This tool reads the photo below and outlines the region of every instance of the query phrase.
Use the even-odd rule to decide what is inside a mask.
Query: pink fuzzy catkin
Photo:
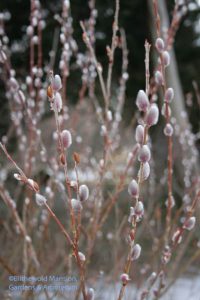
[[[165,97],[164,98],[167,103],[171,103],[174,97],[174,92],[173,88],[169,87],[166,91],[165,93]]]
[[[155,74],[155,81],[157,84],[158,85],[163,85],[163,76],[161,72],[160,71],[156,71]]]
[[[61,96],[59,92],[56,92],[54,101],[55,103],[56,108],[58,112],[59,113],[62,109],[62,100]]]
[[[191,217],[185,221],[185,222],[183,226],[183,228],[189,230],[189,231],[193,229],[195,225],[196,221],[196,219],[193,215],[193,217]]]
[[[137,106],[140,111],[146,112],[149,105],[149,100],[146,94],[143,90],[139,90],[138,95],[137,93],[136,104]]]
[[[79,193],[80,201],[82,201],[82,202],[88,199],[89,195],[89,190],[87,186],[85,185],[81,185],[79,188]]]
[[[42,206],[47,202],[47,199],[42,195],[38,193],[36,193],[35,197],[37,205]]]
[[[59,75],[55,75],[52,82],[52,87],[54,91],[59,91],[62,87],[62,83],[61,79]]]
[[[139,191],[138,182],[137,184],[136,180],[133,179],[130,183],[128,187],[128,191],[130,195],[130,196],[134,197],[138,196]]]
[[[95,294],[94,289],[93,288],[89,288],[87,292],[87,300],[94,300]]]
[[[147,179],[149,177],[150,173],[150,166],[148,162],[147,162],[143,164],[143,168],[139,170],[138,175],[140,178],[141,176],[141,181],[143,181]]]
[[[136,244],[133,248],[131,258],[133,261],[138,259],[140,257],[141,251],[141,246],[138,244]]]
[[[63,145],[63,147],[67,149],[68,148],[69,148],[72,143],[72,139],[70,131],[66,130],[63,130],[61,134],[62,141]]]
[[[129,275],[126,273],[122,273],[124,274],[121,274],[120,278],[123,284],[127,284],[128,282],[129,281],[130,281]]]
[[[136,141],[140,144],[142,144],[144,139],[144,126],[140,125],[139,124],[136,128],[135,137]]]
[[[170,56],[168,51],[164,51],[162,55],[163,63],[165,67],[169,66],[170,62]]]
[[[171,124],[169,123],[167,123],[164,129],[164,134],[167,136],[172,136],[173,134],[173,128]]]
[[[144,206],[142,202],[140,201],[139,200],[135,207],[135,214],[138,216],[142,216],[144,213]]]
[[[149,161],[151,157],[151,153],[149,148],[148,145],[143,145],[140,150],[138,157],[138,160],[143,163],[147,162]]]
[[[149,127],[154,125],[157,124],[159,116],[159,112],[158,107],[155,103],[153,104],[152,104],[147,113],[146,119],[146,123]]]
[[[71,199],[71,205],[73,210],[75,214],[79,214],[81,212],[82,208],[81,202],[79,200],[75,199]]]
[[[164,42],[162,38],[157,38],[155,44],[157,50],[160,54],[163,50],[164,51],[165,46]]]

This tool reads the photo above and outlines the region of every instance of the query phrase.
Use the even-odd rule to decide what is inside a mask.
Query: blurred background
[[[171,64],[167,70],[167,83],[175,88],[175,99],[172,105],[172,118],[175,133],[173,139],[173,159],[174,163],[173,190],[176,206],[173,213],[174,219],[172,226],[173,230],[184,215],[196,192],[199,178],[200,120],[200,0],[188,1],[158,0],[164,36],[169,23],[173,20],[175,2],[178,3],[177,16],[181,18],[174,30],[176,35],[171,52]],[[67,101],[67,107],[64,111],[64,125],[72,131],[73,145],[69,152],[69,163],[70,175],[74,179],[74,162],[72,158],[73,151],[81,152],[80,179],[82,183],[87,183],[91,192],[91,198],[87,205],[83,220],[84,228],[80,244],[84,250],[91,234],[94,220],[92,214],[99,176],[98,172],[103,150],[103,144],[98,117],[94,113],[96,108],[90,101],[89,93],[86,89],[84,102],[79,103],[80,93],[84,76],[82,63],[87,59],[87,50],[82,38],[81,20],[88,20],[91,15],[89,4],[96,2],[93,13],[97,14],[95,28],[95,45],[96,55],[103,68],[103,76],[107,75],[108,59],[106,53],[106,46],[111,44],[113,18],[115,9],[115,1],[98,0],[94,1],[72,0],[70,7],[70,13],[68,18],[70,37],[73,36],[77,48],[70,57],[69,62],[70,75],[67,79],[67,83],[64,97]],[[67,228],[69,221],[65,214],[64,205],[66,198],[63,175],[59,168],[55,138],[55,121],[46,96],[49,66],[52,59],[52,47],[56,48],[53,66],[54,74],[61,74],[60,62],[63,46],[60,40],[60,17],[62,13],[62,0],[41,0],[41,20],[44,21],[42,33],[42,92],[41,118],[37,119],[36,142],[32,147],[35,154],[32,161],[28,162],[29,145],[27,141],[29,120],[21,114],[21,123],[11,128],[11,119],[10,108],[20,110],[19,103],[13,103],[14,95],[9,94],[9,86],[5,79],[7,75],[5,69],[0,68],[0,137],[6,139],[8,149],[24,169],[30,162],[30,175],[40,183],[42,190],[50,199],[50,203]],[[110,159],[99,197],[106,202],[115,190],[128,156],[134,145],[134,127],[140,118],[135,102],[138,91],[145,88],[145,51],[144,44],[147,39],[151,45],[150,70],[152,79],[157,63],[157,54],[154,46],[155,40],[155,27],[151,1],[131,0],[121,0],[120,6],[119,25],[126,33],[128,57],[127,85],[121,123],[119,130],[120,141]],[[158,268],[161,252],[164,223],[166,211],[167,185],[167,149],[166,138],[163,134],[164,119],[161,115],[159,124],[150,130],[149,143],[152,147],[151,174],[148,184],[144,184],[141,197],[145,204],[148,213],[138,232],[138,238],[144,246],[144,256],[135,269],[132,276],[140,289],[150,271]],[[118,280],[125,256],[124,246],[128,229],[127,218],[130,206],[128,200],[127,185],[132,177],[137,176],[138,162],[128,173],[117,203],[101,230],[97,231],[97,239],[91,259],[91,268],[89,278],[91,285],[97,280],[99,291],[108,278]],[[30,0],[0,0],[0,26],[3,22],[3,29],[0,33],[16,76],[27,98],[31,97],[26,82],[30,67],[30,39],[27,35],[27,29],[30,24]],[[26,212],[28,217],[24,221],[36,247],[42,266],[46,273],[54,272],[58,274],[73,271],[72,255],[67,256],[69,252],[55,224],[49,217],[45,209],[40,211],[32,201]],[[21,272],[21,267],[25,262],[21,254],[24,250],[23,241],[17,243],[19,236],[15,234],[18,229],[5,205],[0,206],[1,242],[4,246],[1,255],[17,272]],[[182,254],[176,256],[169,272],[171,277],[180,276],[179,263],[186,258],[183,271],[187,270],[188,264],[192,265],[191,272],[196,273],[195,263],[199,262],[200,250],[199,221],[197,229],[189,235],[181,250]],[[4,182],[15,202],[20,217],[24,218],[24,192],[33,200],[33,196],[23,185],[19,185],[13,177],[14,168],[7,162],[4,155],[0,153],[1,172],[0,183]],[[115,54],[115,61],[113,71],[111,109],[114,113],[118,95],[122,62],[121,48],[117,47]],[[95,76],[95,92],[101,106],[102,96],[98,80]],[[2,285],[7,285],[7,273],[3,268],[2,277]],[[163,100],[159,93],[156,99],[160,109]],[[27,269],[27,274],[35,271],[31,262]],[[17,245],[13,252],[13,240]],[[9,139],[4,137],[9,132]]]

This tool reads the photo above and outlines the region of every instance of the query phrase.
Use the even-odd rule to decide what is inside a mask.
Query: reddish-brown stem
[[[93,48],[89,37],[88,36],[84,23],[81,20],[80,24],[83,31],[83,39],[90,52],[91,56],[97,72],[99,79],[101,87],[101,88],[103,95],[105,107],[105,118],[106,118],[109,105],[108,100],[107,93],[106,89],[105,84],[102,73],[102,68],[100,64],[98,62]]]
[[[191,217],[197,204],[200,199],[200,189],[196,194],[192,202],[190,209],[187,214],[186,218],[183,224],[179,229],[179,233],[176,237],[176,238],[171,247],[171,253],[173,254],[178,246],[179,244],[179,242],[183,235],[186,230],[185,225],[190,217]],[[167,270],[166,269],[167,265],[162,262],[157,273],[157,275],[154,281],[155,282],[159,276],[160,273],[165,272],[165,274]],[[158,297],[155,299],[159,299],[159,297],[161,294],[162,285],[160,285],[158,291]],[[149,290],[148,293],[150,290],[149,288]]]
[[[30,88],[29,92],[31,93],[33,89],[33,84],[34,76],[33,72],[34,62],[34,44],[32,38],[32,34],[30,37],[30,73],[31,79]],[[30,23],[32,27],[33,28],[34,28],[33,25],[33,15],[35,7],[34,2],[33,0],[29,0],[31,1],[31,10],[30,19]]]
[[[109,57],[109,62],[107,78],[107,88],[108,106],[109,104],[109,103],[111,95],[111,87],[112,73],[114,61],[114,55],[116,47],[116,40],[118,28],[119,9],[119,0],[116,0],[115,6],[115,13],[113,25],[113,31],[111,47],[109,52],[108,59]]]
[[[66,238],[68,242],[71,246],[74,246],[73,242],[70,237],[69,235],[62,224],[59,220],[55,214],[51,209],[47,203],[44,204],[51,216],[55,221],[61,230],[61,231],[64,235]]]
[[[172,209],[172,186],[173,158],[172,153],[173,147],[172,136],[168,136],[167,138],[168,150],[168,161],[167,165],[168,171],[168,177],[167,181],[168,189],[168,197],[167,206],[166,221],[165,242],[165,244],[167,244],[170,230],[171,217]],[[157,37],[161,37],[160,26],[160,18],[158,10],[158,5],[157,0],[153,0],[154,10],[155,21],[156,23]],[[162,53],[159,53],[159,55],[161,63],[160,67],[161,67],[160,71],[161,71],[163,78],[163,82],[162,86],[163,96],[164,97],[166,90],[166,80],[165,67],[164,65]],[[167,125],[170,121],[170,117],[169,112],[170,106],[169,108],[169,104],[166,100],[165,104],[166,106],[166,116],[165,120]]]
[[[137,227],[136,216],[134,216],[134,218],[131,224],[131,228],[129,230],[129,237],[132,236],[130,241],[129,244],[129,251],[127,256],[125,265],[124,270],[125,273],[129,275],[131,264],[132,262],[131,257],[133,246],[135,239]],[[145,67],[146,87],[147,95],[148,97],[149,87],[149,59],[150,49],[150,45],[146,40],[145,45]],[[136,198],[135,196],[135,206],[138,202],[140,197],[141,191],[141,187],[143,175],[143,164],[141,161],[139,169],[139,174],[137,178],[138,188],[138,194]],[[125,290],[127,285],[123,283],[120,290],[118,298],[118,300],[122,300],[124,295]],[[145,126],[143,142],[142,144],[144,145],[147,143],[148,133],[149,128],[146,124]],[[145,115],[144,118],[145,120]]]
[[[1,264],[8,273],[9,275],[13,275],[15,276],[18,274],[9,266],[11,265],[7,265],[9,264],[1,257],[0,258],[0,262]]]
[[[42,32],[41,19],[39,19],[38,22],[38,29],[37,27],[38,35],[38,68],[41,69],[42,67],[42,53],[43,55],[42,48]]]

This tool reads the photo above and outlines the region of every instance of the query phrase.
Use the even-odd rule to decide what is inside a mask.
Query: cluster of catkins
[[[70,14],[70,1],[68,0],[64,0],[63,3],[62,13],[62,17],[56,14],[55,18],[61,25],[60,41],[62,45],[62,49],[61,58],[59,65],[59,67],[63,76],[68,76],[69,74],[69,63],[71,58],[73,54],[77,52],[78,48],[76,41],[74,40],[72,35],[73,31],[73,27],[72,25],[73,19]]]
[[[172,101],[174,97],[174,91],[172,87],[170,87],[166,88],[166,83],[164,77],[165,72],[165,68],[169,66],[170,62],[170,56],[169,52],[165,50],[165,44],[162,38],[157,38],[156,41],[155,45],[160,57],[159,56],[159,61],[162,66],[161,70],[157,70],[155,73],[155,80],[157,85],[159,86],[163,86],[164,88],[164,103],[162,109],[162,114],[166,119],[166,124],[164,130],[164,134],[167,136],[172,136],[173,134],[173,129],[172,125],[170,121],[171,113],[170,104]]]
[[[52,79],[51,81],[51,85],[49,86],[47,90],[47,94],[50,100],[50,104],[52,111],[53,109],[56,113],[60,113],[62,109],[62,99],[61,95],[59,91],[62,87],[62,84],[61,79],[59,75],[55,75]],[[82,210],[82,206],[81,202],[83,202],[88,199],[89,195],[89,190],[87,186],[85,185],[80,185],[78,191],[78,195],[79,199],[72,199],[71,202],[72,208],[75,214],[81,211]],[[61,142],[63,150],[66,150],[71,146],[72,142],[72,136],[70,131],[65,129],[63,130],[62,130],[60,135],[61,137]],[[46,202],[45,198],[41,195],[37,194],[36,196],[36,200],[39,205],[44,204],[42,203]],[[57,121],[59,122],[59,118]]]
[[[138,160],[140,163],[140,168],[138,174],[137,179],[133,179],[128,186],[128,192],[132,198],[136,200],[134,207],[130,207],[130,214],[128,220],[132,225],[136,222],[138,222],[142,219],[144,212],[144,206],[142,202],[143,201],[139,201],[140,188],[139,187],[141,182],[145,181],[149,177],[150,173],[150,167],[149,162],[151,158],[151,152],[148,144],[147,143],[147,138],[148,130],[151,126],[155,125],[158,121],[159,115],[159,110],[157,104],[153,103],[151,104],[148,98],[148,96],[144,90],[140,90],[137,95],[136,104],[139,110],[144,113],[144,117],[143,124],[141,124],[136,127],[135,138],[139,148],[138,155]],[[132,237],[130,232],[130,240],[129,238],[131,249],[131,260],[136,260],[139,258],[141,251],[141,246],[138,244],[134,244],[134,233]],[[129,275],[124,272],[121,276],[121,280],[124,285],[128,283],[129,279]]]
[[[166,124],[164,129],[164,133],[167,137],[171,137],[172,136],[174,131],[170,119],[171,121],[171,113],[170,104],[172,101],[174,97],[174,92],[173,88],[169,87],[169,88],[166,87],[166,83],[164,80],[165,73],[165,69],[170,63],[170,57],[169,53],[165,49],[165,44],[162,38],[157,38],[156,41],[155,45],[158,52],[160,61],[161,71],[156,71],[155,76],[155,80],[157,84],[158,85],[163,86],[164,94],[164,104],[162,109],[162,113],[166,119]],[[193,229],[195,225],[196,219],[194,216],[188,216],[190,217],[186,217],[181,228],[178,228],[174,234],[173,233],[172,240],[173,244],[176,244],[181,242],[182,240],[182,236],[183,230],[191,230]],[[170,260],[171,253],[170,252],[170,247],[169,249],[168,245],[164,251],[163,257],[163,262],[166,263]],[[172,201],[172,205],[174,205],[174,201]]]
[[[0,63],[4,64],[7,60],[7,54],[6,56],[7,51],[7,47],[9,42],[9,38],[8,37],[5,33],[5,29],[4,22],[10,20],[11,15],[10,14],[9,12],[3,12],[5,13],[0,13]]]
[[[31,42],[36,45],[37,43],[38,45],[38,36],[36,35],[35,34],[37,26],[40,26],[41,29],[44,29],[45,25],[45,23],[42,19],[41,10],[41,6],[40,1],[36,0],[32,0],[32,10],[31,21],[31,25],[28,26],[26,32],[28,36],[32,38]]]
[[[62,109],[63,105],[62,104],[62,98],[60,92],[59,92],[62,87],[62,84],[61,79],[59,75],[56,75],[51,77],[51,83],[47,90],[47,94],[49,98],[50,102],[50,106],[51,108],[55,113],[56,119],[57,117],[57,122],[59,122],[58,113],[60,113]],[[77,196],[76,200],[75,198],[70,199],[71,205],[71,207],[75,216],[81,214],[81,212],[83,208],[82,203],[86,201],[89,197],[89,190],[87,186],[88,185],[83,184],[79,186],[78,187],[78,182],[76,186],[77,188]],[[65,151],[71,146],[72,142],[72,138],[71,134],[69,130],[62,130],[60,134],[61,149],[62,147],[63,151]],[[44,196],[38,193],[36,193],[36,203],[40,206],[42,206],[46,204],[47,200]],[[91,287],[87,291],[87,299],[90,300],[94,299],[94,291]],[[81,252],[79,251],[78,253],[81,263],[85,263],[86,259],[85,255]],[[60,162],[65,165],[66,160],[64,159],[64,160]]]

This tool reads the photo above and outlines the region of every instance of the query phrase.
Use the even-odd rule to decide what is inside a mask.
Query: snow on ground
[[[196,276],[198,277],[185,278],[181,278],[176,281],[176,282],[161,299],[164,300],[200,300],[200,276]],[[102,288],[102,287],[97,290],[97,297],[94,299],[101,300],[116,300],[119,290],[120,286],[111,286],[111,285],[107,288]],[[126,291],[125,295],[124,300],[138,300],[139,298],[140,293],[136,291],[136,290],[129,286]],[[147,299],[153,299],[152,295]]]

